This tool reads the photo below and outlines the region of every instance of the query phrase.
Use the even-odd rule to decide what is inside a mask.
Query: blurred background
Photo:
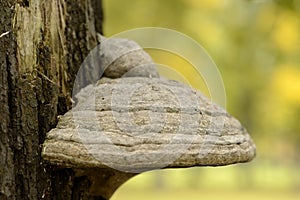
[[[257,147],[257,157],[250,163],[215,168],[207,167],[184,169],[154,171],[137,176],[126,183],[114,194],[112,200],[159,199],[195,199],[208,198],[213,200],[230,199],[273,199],[287,200],[300,199],[300,124],[300,1],[294,0],[133,0],[129,1],[113,0],[104,0],[104,35],[110,36],[129,29],[152,26],[169,28],[179,31],[193,38],[205,48],[217,65],[222,76],[226,90],[227,100],[226,110],[241,121],[253,138]],[[189,63],[180,61],[179,57],[166,53],[150,50],[148,51],[156,62],[168,65],[178,71],[189,68]],[[201,78],[191,85],[209,95]],[[192,75],[186,75],[186,79],[193,79]]]

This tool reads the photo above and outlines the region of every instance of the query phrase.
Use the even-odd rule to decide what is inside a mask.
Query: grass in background
[[[211,167],[171,170],[152,171],[135,177],[122,186],[113,196],[112,200],[127,200],[144,199],[142,200],[153,199],[158,200],[162,199],[166,200],[187,199],[191,200],[195,199],[225,200],[229,199],[233,200],[238,199],[248,200],[252,199],[261,200],[293,200],[300,199],[300,187],[299,182],[300,176],[297,167],[293,168],[286,166],[265,161],[258,158],[251,164],[227,166],[228,167]],[[261,163],[258,166],[256,162]]]
[[[196,190],[187,189],[181,190],[159,190],[161,191],[153,190],[146,190],[135,189],[131,189],[124,191],[122,189],[116,192],[114,196],[110,200],[141,200],[139,199],[148,200],[179,200],[183,199],[194,200],[204,199],[215,200],[241,200],[239,199],[248,200],[300,200],[300,195],[296,193],[289,192],[275,191],[267,191],[251,190],[247,191],[241,190],[200,190],[202,189]]]

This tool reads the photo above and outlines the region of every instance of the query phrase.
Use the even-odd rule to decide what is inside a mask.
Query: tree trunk
[[[59,170],[45,164],[41,158],[41,149],[46,133],[57,124],[57,116],[64,113],[71,108],[71,96],[73,84],[78,69],[90,50],[97,45],[96,33],[102,33],[102,15],[101,0],[0,0],[0,66],[0,166],[0,199],[19,200],[52,199],[106,199],[100,196],[90,196],[88,192],[89,180],[84,177],[76,177],[72,169],[63,169]]]

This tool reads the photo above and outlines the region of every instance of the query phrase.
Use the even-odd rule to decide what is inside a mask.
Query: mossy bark
[[[50,1],[44,0],[0,0],[0,102],[0,199],[16,200],[55,199],[106,199],[100,196],[89,196],[89,184],[84,177],[77,177],[72,169],[57,170],[50,166],[45,164],[41,158],[41,145],[44,141],[46,132],[57,125],[57,116],[62,114],[71,108],[71,98],[73,83],[80,65],[91,49],[97,45],[96,34],[102,32],[102,15],[101,0],[54,0]]]

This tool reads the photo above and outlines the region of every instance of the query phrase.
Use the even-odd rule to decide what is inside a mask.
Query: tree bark
[[[88,191],[90,183],[86,177],[76,177],[74,172],[70,169],[63,169],[59,170],[45,164],[41,158],[41,145],[44,141],[45,135],[50,129],[56,126],[57,116],[63,114],[71,108],[71,97],[73,85],[78,69],[90,50],[97,45],[96,34],[102,32],[102,15],[101,0],[51,0],[0,0],[0,81],[0,199],[16,200],[55,199],[106,199],[100,196],[91,196]]]

